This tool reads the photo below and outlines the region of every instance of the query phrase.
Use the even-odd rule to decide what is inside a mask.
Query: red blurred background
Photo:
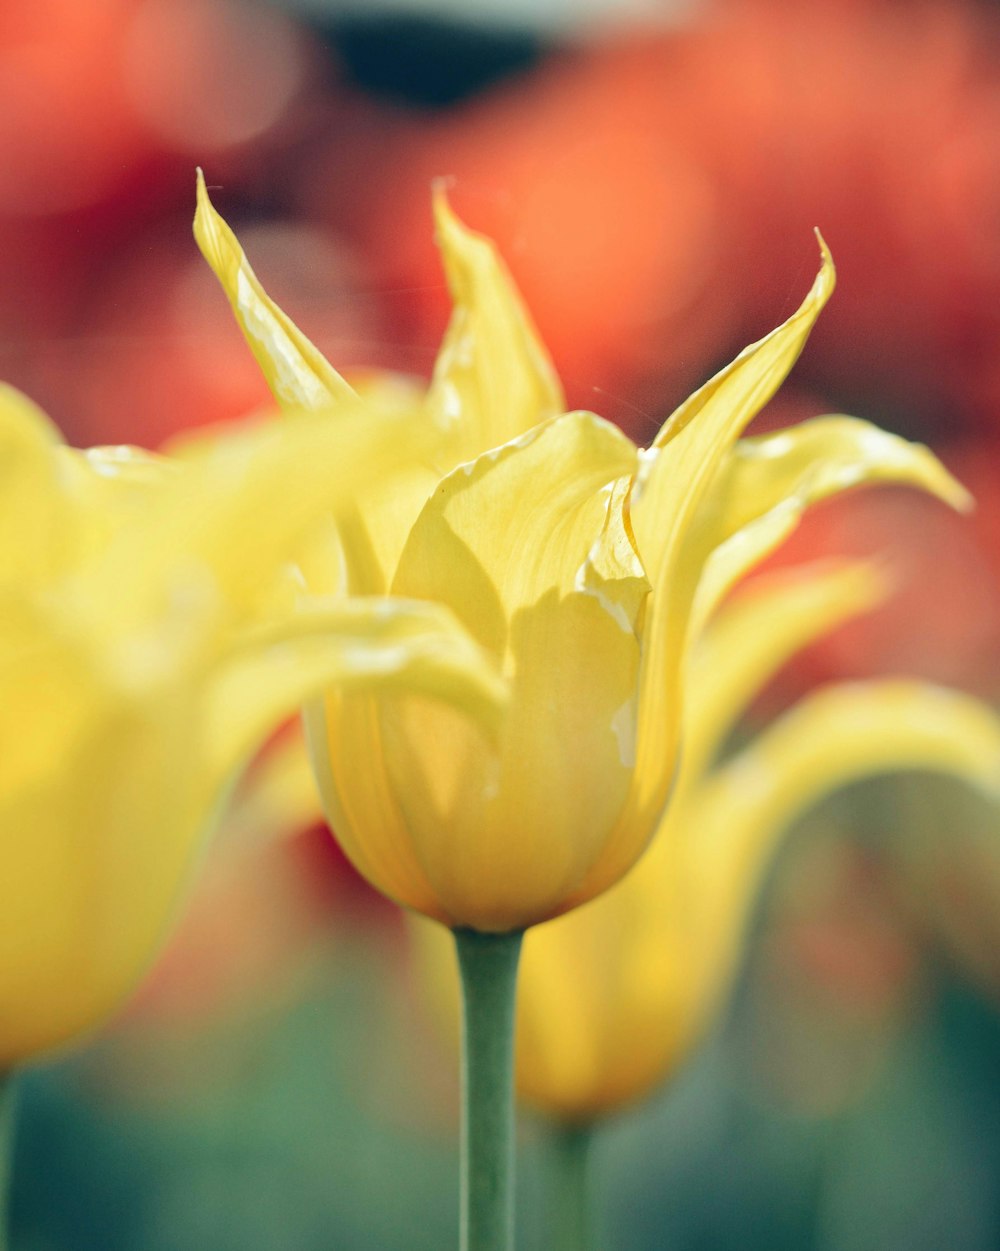
[[[539,27],[483,18],[471,4],[465,18],[310,3],[306,9],[233,0],[10,0],[0,8],[0,375],[40,402],[76,444],[127,442],[155,447],[179,429],[244,415],[268,398],[223,297],[190,238],[197,164],[269,290],[338,367],[429,373],[449,305],[431,235],[429,184],[443,175],[458,213],[498,241],[564,377],[570,403],[615,419],[642,443],[694,386],[796,307],[817,268],[816,226],[838,262],[839,288],[782,396],[761,419],[763,429],[824,411],[848,411],[930,444],[979,499],[970,519],[900,490],[884,489],[819,507],[780,559],[848,552],[888,554],[899,586],[888,606],[816,647],[768,693],[760,712],[771,713],[813,680],[889,672],[916,673],[996,698],[1000,691],[1000,8],[981,0],[733,0],[648,4],[646,21]],[[1000,870],[988,847],[951,856],[924,838],[902,863],[855,851],[839,840],[787,869],[795,890],[776,896],[760,995],[768,1019],[816,1017],[797,1053],[808,1058],[832,1021],[896,1022],[931,958],[952,960],[991,999],[1000,992],[995,950]],[[134,1010],[134,1020],[198,1016],[282,983],[339,915],[365,916],[398,964],[396,921],[352,877],[325,833],[290,844],[256,843],[219,861],[174,948]],[[815,904],[809,916],[788,901],[797,891]],[[252,916],[254,944],[238,940]]]
[[[977,514],[962,519],[904,491],[882,490],[820,507],[780,559],[846,551],[888,554],[899,588],[887,607],[814,649],[769,696],[773,711],[808,680],[889,671],[913,672],[995,696],[1000,638],[1000,13],[966,0],[828,0],[727,0],[655,10],[646,23],[557,31],[314,6],[308,14],[236,0],[40,0],[3,6],[0,34],[0,374],[38,399],[75,443],[132,442],[154,447],[180,428],[239,416],[267,402],[266,391],[190,234],[195,166],[199,163],[267,286],[337,365],[428,373],[449,307],[429,224],[429,184],[447,176],[457,210],[500,243],[566,383],[570,403],[617,419],[640,443],[693,387],[797,304],[817,265],[813,227],[821,228],[838,262],[839,287],[788,387],[760,421],[769,427],[822,411],[851,411],[930,444],[978,496]]]

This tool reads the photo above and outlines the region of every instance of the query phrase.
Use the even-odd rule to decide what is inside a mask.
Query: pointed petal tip
[[[195,222],[197,227],[198,217],[213,211],[202,167],[196,166],[196,209]]]
[[[440,216],[453,215],[448,198],[448,192],[455,184],[455,176],[447,175],[441,175],[434,178],[431,183],[432,209],[436,219]]]
[[[963,484],[949,474],[948,478],[949,492],[944,498],[956,511],[964,515],[972,513],[977,507],[975,498]]]
[[[451,205],[448,194],[455,184],[455,180],[450,177],[441,177],[434,180],[432,187],[432,209],[437,245],[447,258],[448,253],[478,243],[493,247],[491,240],[469,228],[456,213]]]
[[[836,267],[830,250],[820,230],[816,227],[814,233],[819,247],[821,259],[821,266],[814,284],[813,295],[825,302],[835,289],[837,277]]]
[[[923,488],[957,512],[963,515],[971,514],[976,508],[975,497],[947,468],[930,448],[922,444],[913,444],[926,460],[928,467],[925,480],[922,484]]]
[[[196,209],[193,225],[194,237],[203,255],[210,265],[217,273],[222,262],[221,247],[223,239],[222,230],[225,224],[219,216],[211,202],[202,168],[196,167]]]
[[[196,209],[193,226],[194,237],[204,258],[220,280],[225,285],[227,276],[248,265],[241,246],[232,230],[213,205],[202,169],[198,167],[196,173]]]

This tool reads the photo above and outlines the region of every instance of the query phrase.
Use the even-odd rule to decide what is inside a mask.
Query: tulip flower
[[[69,450],[48,420],[21,395],[0,390],[3,490],[0,496],[0,734],[0,827],[4,846],[0,937],[0,1073],[90,1030],[112,1012],[145,967],[174,910],[210,819],[239,767],[306,695],[333,682],[412,683],[467,702],[479,716],[500,698],[491,671],[461,627],[433,606],[376,601],[316,600],[293,615],[280,608],[287,596],[279,572],[310,525],[361,476],[381,473],[420,448],[392,420],[344,419],[338,432],[310,418],[259,426],[213,440],[211,450],[175,462],[130,449]]]
[[[829,416],[765,438],[737,439],[790,369],[835,281],[829,253],[804,304],[784,325],[745,352],[676,411],[646,452],[591,412],[564,413],[561,388],[506,270],[489,242],[464,228],[439,194],[435,202],[438,235],[455,309],[430,385],[410,420],[442,432],[436,456],[387,493],[360,494],[356,512],[342,528],[348,588],[357,595],[385,592],[447,605],[491,655],[510,688],[510,706],[496,744],[470,719],[415,698],[381,703],[333,695],[308,718],[317,771],[333,828],[349,856],[375,886],[399,902],[452,927],[499,933],[521,930],[585,902],[617,881],[645,849],[669,795],[677,764],[682,697],[679,676],[690,630],[732,583],[790,532],[807,505],[839,490],[873,481],[910,482],[961,508],[968,498],[928,451],[851,418]],[[358,404],[357,394],[265,294],[234,235],[213,209],[201,180],[195,233],[280,404]]]
[[[832,416],[762,439],[739,437],[791,369],[835,283],[832,259],[821,240],[821,269],[801,308],[683,403],[642,453],[620,430],[590,412],[564,412],[563,390],[494,245],[462,225],[439,192],[434,215],[454,311],[422,403],[408,403],[412,421],[443,436],[436,454],[390,491],[362,492],[339,519],[340,561],[351,593],[399,595],[448,607],[489,655],[510,693],[497,738],[464,713],[417,696],[382,699],[334,691],[307,713],[314,763],[330,821],[348,856],[379,891],[456,931],[465,998],[464,1247],[506,1248],[511,1238],[509,1072],[514,988],[521,933],[599,896],[623,876],[643,852],[667,806],[680,758],[685,660],[690,641],[729,587],[789,534],[808,505],[842,489],[880,480],[911,483],[963,508],[968,497],[928,451],[852,419]],[[196,236],[279,403],[302,408],[364,402],[268,296],[199,177]],[[331,579],[337,562],[317,561],[306,578]]]

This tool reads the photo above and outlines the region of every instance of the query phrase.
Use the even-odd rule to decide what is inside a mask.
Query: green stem
[[[517,970],[522,938],[522,933],[487,934],[465,928],[454,931],[463,992],[460,1246],[463,1251],[511,1251],[513,1244],[514,1137],[513,1066]]]
[[[6,1251],[8,1244],[8,1201],[12,1168],[16,1093],[15,1088],[16,1083],[13,1076],[0,1074],[0,1251]]]
[[[593,1202],[589,1187],[589,1165],[594,1134],[590,1125],[553,1127],[549,1135],[551,1165],[550,1170],[553,1201],[553,1251],[590,1251],[593,1246]]]

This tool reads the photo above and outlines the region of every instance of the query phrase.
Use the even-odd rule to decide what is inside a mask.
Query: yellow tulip
[[[739,438],[790,370],[834,284],[834,267],[823,245],[821,269],[802,306],[780,328],[749,348],[679,408],[644,452],[615,427],[589,412],[566,412],[559,382],[504,266],[490,242],[463,227],[440,194],[435,199],[436,228],[455,308],[428,388],[410,420],[443,435],[434,456],[391,489],[358,494],[356,509],[341,514],[342,560],[349,589],[358,594],[390,593],[448,606],[492,658],[511,695],[496,741],[473,718],[415,695],[389,699],[334,692],[307,714],[314,761],[331,824],[353,863],[382,893],[449,926],[496,932],[517,931],[584,903],[618,881],[645,849],[668,800],[679,754],[683,662],[689,637],[732,583],[787,535],[809,503],[849,487],[882,479],[916,484],[961,508],[967,497],[929,452],[853,419],[831,416],[765,438]],[[357,394],[267,296],[230,229],[213,209],[201,179],[195,233],[280,404],[301,406],[360,403]],[[324,585],[334,564],[318,560],[307,574]]]
[[[47,418],[20,394],[0,388],[0,832],[3,872],[0,884],[0,1072],[92,1028],[112,1011],[140,975],[174,910],[210,818],[239,765],[305,697],[332,682],[406,683],[443,692],[487,719],[504,698],[490,667],[459,625],[435,605],[353,600],[315,601],[294,616],[274,611],[283,600],[281,570],[312,523],[362,479],[420,452],[421,446],[394,421],[341,415],[339,427],[307,417],[222,435],[185,461],[170,461],[131,449],[69,450]]]

